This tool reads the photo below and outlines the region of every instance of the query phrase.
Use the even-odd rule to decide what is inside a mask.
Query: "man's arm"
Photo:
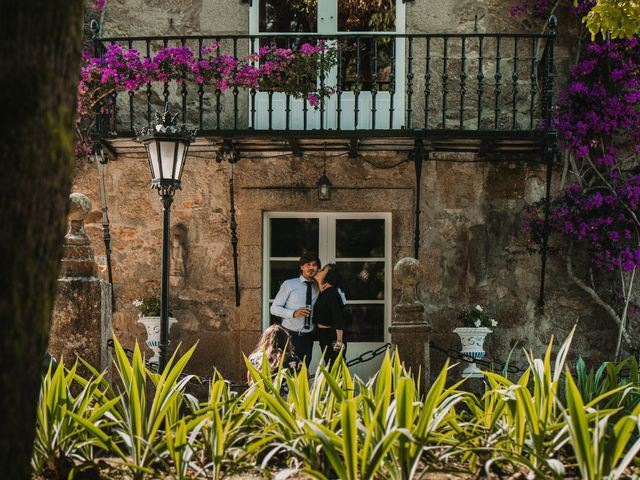
[[[285,318],[290,318],[294,317],[295,311],[290,309],[285,308],[286,303],[288,299],[290,293],[290,289],[285,281],[281,286],[270,308],[270,312],[274,315],[284,319]]]

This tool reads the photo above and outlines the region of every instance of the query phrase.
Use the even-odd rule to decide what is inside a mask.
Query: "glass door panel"
[[[396,28],[395,24],[396,20],[396,4],[395,0],[338,0],[338,17],[337,28],[339,32],[395,32]]]
[[[304,251],[318,252],[319,248],[319,222],[318,218],[272,218],[270,229],[272,233],[270,253],[270,257],[295,257],[296,261]]]
[[[385,234],[385,219],[336,219],[336,257],[346,257],[367,258],[371,257],[380,258],[384,258]]]
[[[317,0],[259,0],[259,32],[272,32],[276,33],[295,32],[306,32],[310,33],[317,32]]]

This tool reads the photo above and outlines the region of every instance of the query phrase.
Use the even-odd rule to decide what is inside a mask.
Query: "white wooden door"
[[[380,347],[389,341],[388,329],[391,312],[391,213],[265,212],[264,218],[263,287],[263,329],[273,322],[268,309],[284,279],[295,277],[299,273],[298,258],[305,251],[317,251],[323,264],[336,263],[342,273],[345,293],[347,298],[345,336],[347,344],[346,360],[354,359],[365,352]],[[351,372],[366,380],[375,374],[379,368],[382,356],[374,360],[353,366]],[[310,370],[314,371],[321,357],[321,352],[316,341]]]
[[[336,88],[337,92],[326,100],[322,111],[314,108],[302,99],[289,98],[283,93],[258,92],[255,97],[255,106],[250,105],[250,116],[256,129],[292,130],[331,129],[349,130],[366,129],[398,129],[404,127],[405,55],[405,44],[402,38],[390,37],[389,34],[404,34],[405,20],[405,8],[403,0],[373,0],[366,2],[350,0],[254,0],[250,13],[250,33],[254,35],[266,34],[271,35],[286,33],[315,33],[329,37],[338,34],[332,45],[339,50],[339,64],[329,74],[324,84]],[[367,38],[350,37],[349,33],[367,33]],[[259,48],[259,43],[255,41],[254,48]]]

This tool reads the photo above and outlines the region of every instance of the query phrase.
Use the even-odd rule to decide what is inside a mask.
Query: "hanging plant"
[[[107,45],[103,55],[97,57],[90,52],[84,52],[77,110],[77,129],[80,138],[76,148],[77,154],[85,154],[89,152],[91,144],[88,134],[94,123],[96,114],[110,115],[113,110],[113,94],[121,91],[136,92],[144,86],[158,82],[194,82],[199,85],[209,85],[218,90],[224,91],[232,87],[282,92],[297,98],[305,98],[316,109],[323,98],[335,93],[335,88],[317,82],[317,77],[324,78],[337,63],[336,50],[321,39],[314,44],[306,42],[292,48],[282,48],[275,46],[266,46],[241,58],[219,54],[219,42],[203,46],[198,56],[188,47],[162,48],[152,57],[143,57],[135,48],[128,49],[117,43]]]

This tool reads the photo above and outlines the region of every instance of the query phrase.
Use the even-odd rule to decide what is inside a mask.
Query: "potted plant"
[[[454,329],[454,331],[460,338],[462,346],[461,350],[461,354],[469,358],[476,360],[483,358],[485,354],[483,345],[486,335],[492,332],[491,329],[497,326],[497,322],[481,305],[477,305],[472,309],[463,310],[459,313],[457,318],[463,322],[465,326]],[[463,378],[473,378],[482,377],[482,372],[477,366],[475,361],[468,360],[469,364],[462,373]]]
[[[160,319],[161,309],[159,297],[147,297],[140,300],[134,300],[132,304],[138,308],[138,322],[143,324],[146,328],[147,336],[146,344],[152,350],[153,355],[148,361],[151,363],[158,363],[159,359],[160,331]],[[170,311],[169,314],[169,331],[173,324],[177,323],[177,320]]]

